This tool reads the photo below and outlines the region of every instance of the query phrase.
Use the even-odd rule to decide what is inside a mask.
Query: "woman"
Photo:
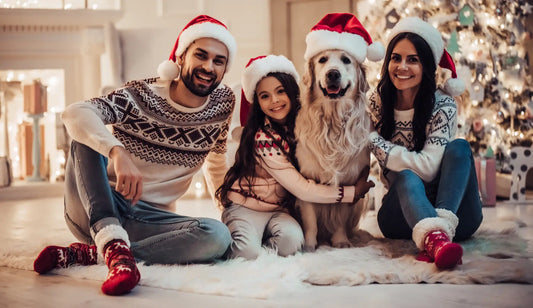
[[[242,78],[242,104],[241,109],[249,106],[251,110],[242,133],[234,164],[227,172],[223,184],[215,194],[225,208],[221,219],[229,228],[234,242],[230,245],[229,258],[241,257],[247,259],[256,259],[264,247],[275,250],[281,256],[291,255],[300,250],[304,241],[303,233],[298,223],[290,214],[293,208],[294,196],[307,201],[327,203],[355,202],[356,196],[363,196],[375,183],[366,181],[368,171],[360,177],[355,186],[337,187],[317,184],[311,180],[306,179],[296,170],[294,126],[296,115],[300,105],[299,98],[298,75],[291,61],[282,56],[269,55],[252,58],[244,70]]]
[[[482,220],[482,212],[472,154],[468,143],[463,139],[454,139],[457,126],[457,108],[453,97],[464,91],[464,85],[457,79],[447,80],[444,90],[436,88],[436,65],[452,70],[452,77],[456,79],[455,68],[452,59],[444,49],[444,44],[439,31],[419,18],[412,17],[403,19],[392,29],[381,74],[382,78],[370,99],[370,114],[376,130],[370,134],[370,146],[382,169],[382,178],[389,190],[384,197],[378,215],[378,225],[386,238],[412,238],[421,252],[416,259],[435,263],[438,268],[452,268],[461,262],[462,246],[450,241],[467,239],[477,230]]]

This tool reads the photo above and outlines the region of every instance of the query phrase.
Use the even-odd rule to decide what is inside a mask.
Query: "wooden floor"
[[[119,297],[106,296],[100,292],[101,282],[89,280],[79,280],[57,275],[48,275],[40,276],[33,272],[0,267],[0,307],[116,307],[120,305],[126,307],[146,307],[150,306],[171,307],[341,307],[508,307],[533,307],[533,285],[519,284],[471,285],[421,284],[383,285],[378,284],[352,287],[335,287],[313,286],[284,298],[262,300],[195,294],[141,286],[135,288],[132,293]],[[18,185],[7,189],[0,188],[0,244],[5,245],[13,245],[17,240],[38,237],[41,232],[56,224],[64,224],[62,211],[61,185]],[[530,249],[533,242],[533,205],[516,208],[484,208],[485,224],[500,218],[518,218],[527,225],[520,230],[520,235],[530,240]],[[188,215],[199,215],[216,217],[209,200],[185,200],[179,206],[179,212]]]

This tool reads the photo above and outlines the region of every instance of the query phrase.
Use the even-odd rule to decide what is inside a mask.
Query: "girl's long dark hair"
[[[289,151],[285,153],[291,163],[298,169],[298,165],[295,155],[296,142],[294,134],[295,121],[297,113],[300,108],[299,93],[299,88],[297,83],[293,76],[285,73],[278,72],[266,74],[275,78],[282,84],[291,103],[291,107],[284,125],[279,124],[274,121],[270,121],[271,128],[265,127],[265,113],[261,110],[256,93],[254,93],[253,103],[240,139],[240,143],[235,156],[235,161],[232,167],[228,171],[225,176],[223,184],[217,190],[215,195],[225,208],[231,204],[228,198],[228,193],[235,182],[241,179],[245,179],[249,184],[247,188],[239,187],[253,193],[253,189],[252,185],[256,176],[256,166],[261,157],[256,154],[255,145],[255,135],[260,129],[270,136],[283,152],[282,140],[278,140],[272,136],[271,130],[280,135],[282,139],[286,141],[289,147]],[[295,197],[290,194],[283,202],[283,206],[292,211]]]
[[[394,46],[402,39],[408,39],[415,47],[423,68],[423,74],[420,86],[415,98],[414,103],[413,130],[414,150],[418,152],[422,149],[426,140],[426,126],[432,114],[435,102],[436,80],[436,66],[431,48],[429,46],[423,38],[416,34],[408,32],[404,32],[397,35],[392,39],[387,48],[385,60],[381,72],[382,77],[378,85],[377,90],[381,99],[382,117],[376,126],[377,131],[387,140],[390,140],[395,129],[394,114],[394,105],[397,99],[397,90],[390,79],[389,74],[388,66]]]

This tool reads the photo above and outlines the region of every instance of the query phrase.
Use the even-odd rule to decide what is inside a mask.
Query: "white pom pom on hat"
[[[418,35],[424,39],[432,51],[435,62],[435,64],[442,68],[450,70],[452,74],[452,78],[448,79],[445,83],[444,88],[445,91],[452,96],[457,96],[461,94],[465,91],[465,85],[463,81],[457,77],[455,65],[453,60],[449,53],[444,49],[444,42],[439,31],[428,23],[417,17],[407,17],[400,20],[393,28],[389,34],[387,42],[388,44],[397,35],[400,33],[413,33]]]
[[[304,57],[306,61],[322,51],[332,49],[336,49],[343,50],[349,53],[360,63],[364,62],[365,57],[372,61],[378,61],[384,58],[385,50],[382,44],[378,42],[373,42],[368,32],[354,15],[349,13],[331,13],[324,16],[311,30],[306,37],[306,43],[307,45]]]
[[[179,71],[179,66],[174,61],[170,60],[166,60],[159,64],[158,68],[157,69],[158,75],[161,79],[166,80],[172,80],[178,77],[180,72]]]
[[[227,47],[228,51],[227,69],[229,70],[235,56],[237,48],[235,39],[224,24],[216,19],[207,15],[199,15],[190,21],[181,31],[175,43],[168,60],[162,62],[158,67],[157,72],[159,77],[164,80],[173,80],[179,76],[179,68],[176,62],[176,58],[180,56],[189,46],[193,41],[199,38],[214,38],[221,42]]]

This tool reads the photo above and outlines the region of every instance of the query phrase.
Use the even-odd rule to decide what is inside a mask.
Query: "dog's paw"
[[[306,252],[314,252],[316,249],[318,243],[317,242],[316,233],[312,234],[312,232],[308,232],[304,234],[304,245],[303,250]]]
[[[304,245],[303,250],[305,252],[312,252],[316,251],[316,245]]]

